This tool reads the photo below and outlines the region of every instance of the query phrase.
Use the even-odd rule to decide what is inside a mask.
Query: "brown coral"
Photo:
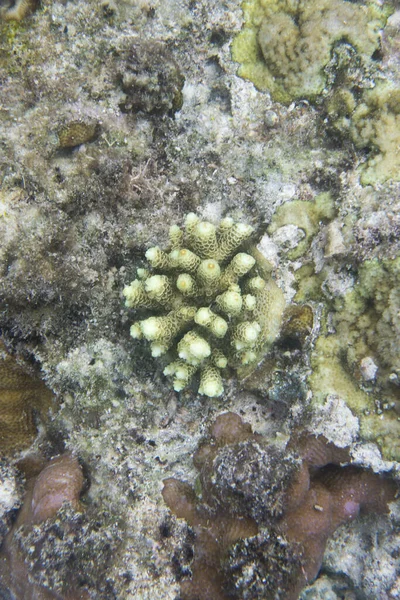
[[[82,144],[93,141],[98,135],[100,131],[100,125],[96,122],[85,122],[81,120],[76,120],[65,123],[62,127],[60,127],[57,132],[60,149],[73,148]]]
[[[0,340],[0,451],[7,452],[26,447],[32,442],[37,432],[35,421],[35,414],[44,414],[52,404],[52,394],[42,381],[31,375],[12,357],[6,351],[4,344]]]
[[[194,532],[194,558],[191,565],[192,577],[181,582],[181,593],[183,600],[210,600],[274,598],[283,600],[295,600],[304,586],[316,577],[320,568],[327,540],[340,524],[354,520],[360,513],[387,512],[389,502],[395,498],[396,486],[392,480],[353,466],[340,466],[349,459],[348,450],[338,448],[324,438],[305,434],[293,436],[286,450],[268,443],[260,436],[252,433],[250,426],[232,412],[219,416],[211,427],[209,436],[202,442],[194,457],[195,466],[199,469],[202,488],[202,501],[198,500],[194,491],[188,484],[172,478],[165,480],[162,493],[165,501],[175,515],[186,520]]]
[[[27,567],[19,545],[19,538],[21,530],[27,536],[32,527],[54,517],[65,503],[69,504],[75,509],[80,508],[79,499],[84,480],[81,468],[77,459],[69,454],[66,454],[53,459],[41,470],[39,474],[28,482],[26,495],[23,504],[13,528],[7,537],[0,555],[0,580],[17,599],[32,600],[84,600],[88,598],[87,591],[72,591],[64,597],[59,594],[30,580]],[[0,595],[3,590],[0,586]]]

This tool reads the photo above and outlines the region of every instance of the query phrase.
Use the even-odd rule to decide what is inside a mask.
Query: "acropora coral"
[[[200,372],[199,393],[211,397],[221,396],[223,392],[222,372],[228,367],[238,368],[256,364],[262,354],[271,346],[279,331],[285,304],[283,293],[271,278],[266,280],[260,276],[256,259],[248,252],[240,251],[253,233],[252,227],[225,217],[216,228],[211,222],[202,221],[193,212],[186,216],[184,230],[173,224],[169,231],[170,247],[165,251],[157,246],[147,249],[146,257],[151,266],[151,271],[141,268],[137,270],[138,278],[123,289],[127,308],[146,309],[154,314],[146,319],[134,322],[130,330],[133,339],[144,339],[150,342],[152,357],[159,357],[174,349],[177,357],[164,368],[164,374],[173,379],[174,390],[180,391],[188,386],[196,372]]]
[[[288,0],[250,0],[242,3],[245,22],[243,29],[234,41],[232,48],[233,59],[241,64],[238,75],[250,80],[260,89],[264,91],[268,90],[275,100],[287,103],[299,98],[315,99],[323,90],[326,83],[326,75],[324,68],[330,60],[332,50],[337,43],[349,42],[361,57],[368,60],[379,47],[380,30],[384,25],[387,16],[377,4],[371,3],[363,5],[345,0],[339,0],[333,3],[327,0],[317,2],[298,0],[293,2]]]
[[[350,460],[348,452],[345,448],[338,448],[321,436],[317,437],[306,433],[292,437],[286,449],[270,443],[259,435],[253,434],[251,428],[237,414],[228,412],[217,417],[207,437],[200,445],[194,456],[194,463],[199,472],[201,487],[201,500],[190,485],[173,478],[164,480],[163,498],[177,518],[184,518],[193,531],[193,560],[190,565],[191,578],[184,578],[184,569],[181,575],[181,596],[183,600],[226,600],[230,598],[249,600],[264,597],[288,600],[296,600],[302,588],[316,577],[320,568],[327,540],[340,524],[353,521],[359,514],[388,512],[388,505],[395,497],[396,485],[392,480],[360,468],[339,465]]]

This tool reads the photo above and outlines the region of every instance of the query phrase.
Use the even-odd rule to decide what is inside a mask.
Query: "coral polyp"
[[[272,279],[267,281],[260,276],[257,261],[252,254],[249,241],[253,232],[251,226],[225,218],[216,226],[189,212],[182,229],[174,224],[169,231],[170,246],[165,251],[156,245],[145,252],[152,269],[137,269],[137,278],[123,290],[127,307],[139,310],[146,309],[155,314],[133,323],[130,330],[132,338],[148,340],[153,358],[172,353],[174,360],[164,368],[164,375],[172,378],[174,390],[180,391],[190,385],[194,375],[198,372],[200,377],[199,393],[211,397],[221,396],[223,392],[222,371],[227,367],[238,368],[255,364],[271,345],[279,331],[285,304],[282,292]]]

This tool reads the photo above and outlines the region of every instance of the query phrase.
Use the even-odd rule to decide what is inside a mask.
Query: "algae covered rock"
[[[178,65],[165,45],[157,41],[148,41],[136,39],[122,55],[117,67],[119,83],[125,95],[125,99],[120,108],[125,112],[134,112],[141,111],[150,115],[172,114],[182,107],[182,90],[184,82],[184,78]]]
[[[337,312],[332,315],[332,321],[337,332],[333,334],[323,334],[318,338],[312,357],[313,372],[310,378],[310,382],[316,406],[322,404],[329,394],[345,400],[346,404],[359,419],[361,439],[377,442],[386,460],[398,460],[400,455],[400,427],[399,414],[400,410],[398,398],[400,368],[398,347],[400,298],[399,297],[399,258],[379,261],[375,259],[364,263],[359,270],[358,283],[342,299],[336,301]]]
[[[199,219],[193,212],[186,217],[184,230],[175,225],[170,228],[170,247],[165,251],[157,246],[149,249],[145,254],[153,270],[137,269],[138,278],[124,289],[127,308],[144,309],[156,313],[146,319],[135,322],[131,327],[131,336],[136,339],[143,338],[150,342],[152,357],[159,357],[172,350],[177,357],[164,369],[164,374],[172,378],[174,389],[180,391],[189,385],[195,372],[200,371],[199,393],[212,397],[219,396],[223,394],[222,371],[229,366],[235,368],[254,365],[271,345],[279,333],[285,302],[282,291],[271,278],[267,280],[260,276],[256,259],[250,253],[239,251],[252,234],[252,227],[228,218],[222,220],[217,227],[210,223]]]
[[[400,136],[400,88],[390,84],[381,83],[372,90],[365,92],[352,117],[351,136],[357,146],[361,148],[367,148],[372,150],[371,155],[362,172],[361,178],[362,184],[372,184],[382,182],[388,179],[399,180],[400,162],[399,154]]]

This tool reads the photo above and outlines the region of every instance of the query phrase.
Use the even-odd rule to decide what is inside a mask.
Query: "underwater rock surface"
[[[64,582],[71,580],[78,596],[101,600],[174,600],[189,577],[193,541],[187,523],[171,514],[162,497],[163,480],[173,477],[194,486],[193,498],[199,497],[202,485],[192,459],[201,439],[220,413],[235,412],[267,443],[279,447],[282,467],[268,471],[278,513],[293,454],[284,444],[300,428],[346,451],[349,468],[400,480],[400,370],[398,345],[400,226],[398,94],[400,78],[400,12],[388,1],[319,3],[281,0],[212,1],[170,0],[43,0],[39,2],[0,0],[0,359],[0,542],[15,534],[25,578],[49,597],[66,597]],[[191,212],[215,228],[222,222],[245,223],[252,231],[252,249],[240,248],[256,260],[258,275],[280,292],[279,322],[268,322],[268,313],[259,310],[275,333],[253,365],[224,371],[223,386],[206,387],[208,395],[198,394],[198,385],[172,385],[163,371],[176,359],[169,348],[164,356],[152,356],[149,344],[130,338],[131,317],[124,306],[123,289],[148,268],[144,255],[149,248],[168,248],[168,230]],[[330,537],[313,573],[317,579],[301,592],[303,598],[395,598],[399,596],[400,515],[395,501],[387,515],[368,514],[340,525]],[[84,480],[79,507],[65,504],[53,518],[13,531],[31,480],[54,456],[77,456]],[[253,576],[256,594],[268,596],[262,578],[245,566],[262,548],[281,547],[281,539],[263,529],[256,540],[242,536],[228,557],[238,572],[231,594],[245,597],[246,577]],[[294,556],[276,554],[268,589],[277,588]],[[248,460],[241,471],[241,490],[253,490],[257,482]],[[265,456],[253,440],[248,448],[256,466]],[[318,53],[314,45],[329,27],[334,33]],[[228,510],[241,507],[237,495],[230,493]],[[218,483],[224,488],[229,472],[218,470]],[[301,573],[293,588],[299,594],[305,582]],[[260,506],[253,502],[250,519],[258,519]],[[225,449],[224,461],[233,467],[235,458]],[[230,328],[235,319],[230,306],[225,320]],[[1,594],[7,598],[11,584],[2,581]],[[248,52],[247,74],[239,51]],[[275,56],[294,58],[291,63],[276,62]],[[8,374],[11,365],[16,383],[12,389]],[[200,307],[218,312],[212,302]],[[290,538],[289,527],[278,536]]]

